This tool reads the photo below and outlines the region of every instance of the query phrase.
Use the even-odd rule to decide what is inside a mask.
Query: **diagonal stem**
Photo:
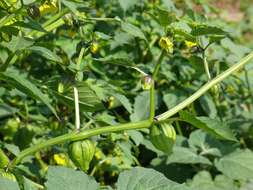
[[[233,73],[237,71],[242,67],[249,61],[253,58],[253,52],[252,52],[249,54],[236,64],[232,66],[228,69],[208,82],[204,85],[197,91],[188,98],[171,109],[162,114],[155,117],[155,121],[159,121],[167,119],[175,114],[189,105],[197,99],[212,87],[223,80],[227,77]]]

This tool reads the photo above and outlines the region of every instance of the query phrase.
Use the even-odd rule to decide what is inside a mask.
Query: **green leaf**
[[[149,92],[147,91],[145,91],[141,93],[135,98],[135,100],[133,112],[130,117],[131,119],[131,121],[139,121],[145,119],[147,119],[149,116]]]
[[[183,184],[178,184],[166,178],[163,174],[151,169],[144,168],[138,167],[135,168],[130,169],[132,170],[122,172],[119,176],[116,186],[117,186],[117,190],[191,190],[188,188]]]
[[[214,102],[212,98],[209,94],[205,94],[207,95],[202,96],[200,99],[201,106],[207,115],[211,118],[215,118],[217,115],[217,110]]]
[[[134,6],[138,1],[139,0],[133,0],[129,1],[123,0],[118,0],[121,7],[124,11],[126,11],[130,8]]]
[[[172,163],[176,163],[189,164],[204,164],[211,165],[212,163],[206,158],[202,156],[197,154],[188,148],[175,146],[171,155],[168,156],[166,164]]]
[[[132,61],[130,56],[126,52],[120,51],[114,54],[109,55],[103,58],[94,58],[95,61],[103,62],[105,63],[119,65],[125,66],[129,66],[134,65],[134,62]]]
[[[50,50],[44,47],[37,46],[33,46],[28,48],[27,49],[32,51],[40,55],[49,60],[51,60],[57,62],[62,62],[61,58],[53,52]]]
[[[1,106],[0,104],[0,118],[12,115],[17,112],[18,112],[18,109],[17,109],[6,104],[2,104]]]
[[[23,177],[24,181],[24,190],[34,190],[43,189],[43,186],[40,185],[25,177]]]
[[[227,176],[233,179],[242,180],[253,179],[253,152],[247,149],[245,150],[239,150],[228,155],[220,159],[215,161],[215,165],[218,170]]]
[[[41,101],[49,108],[56,117],[58,117],[56,112],[52,105],[50,103],[50,99],[44,94],[31,82],[25,77],[13,69],[9,69],[3,73],[0,73],[0,77],[1,75],[3,76],[3,80],[7,82],[11,85],[19,90],[24,93],[31,96],[32,97]]]
[[[118,101],[122,103],[122,104],[126,109],[129,113],[132,113],[132,106],[130,102],[127,98],[127,97],[121,94],[116,93],[112,95],[118,100]]]
[[[2,177],[0,177],[0,189],[3,190],[20,190],[20,189],[17,182],[15,181],[10,180]]]
[[[193,150],[198,151],[199,151],[201,155],[206,155],[221,156],[221,154],[220,150],[216,147],[215,148],[215,143],[219,140],[217,140],[213,138],[203,131],[199,129],[197,130],[196,130],[191,133],[188,141],[189,145]]]
[[[222,175],[218,175],[216,176],[214,182],[210,173],[206,171],[201,171],[194,176],[192,181],[190,183],[190,187],[191,187],[195,190],[236,190],[238,189],[234,184],[233,180],[227,177]]]
[[[79,106],[81,111],[95,111],[99,110],[104,109],[104,107],[102,103],[98,97],[93,90],[92,90],[87,82],[79,82],[77,85],[79,100]],[[64,84],[64,91],[62,94],[55,91],[54,92],[62,103],[66,104],[72,107],[74,107],[74,98],[73,85],[69,84]]]
[[[27,28],[35,30],[42,32],[46,32],[45,33],[47,32],[39,23],[34,21],[35,20],[30,19],[29,20],[28,22],[18,21],[11,25],[12,26],[19,26],[25,28]]]
[[[202,130],[198,129],[198,130],[193,131],[190,135],[188,142],[190,147],[196,152],[199,152],[200,155],[211,155],[216,157],[220,157],[223,155],[229,154],[230,153],[234,151],[239,147],[239,143],[235,143],[231,141],[221,141]]]
[[[180,114],[180,118],[186,122],[187,122],[194,126],[195,127],[199,128],[221,139],[233,141],[237,141],[233,133],[227,124],[216,119],[212,119],[207,117],[196,117],[188,112],[182,111],[178,114]]]
[[[64,167],[54,166],[49,166],[49,169],[48,169],[46,186],[47,190],[85,190],[83,189],[92,190],[98,190],[99,188],[99,184],[95,181],[93,177],[88,176],[88,175],[81,171],[76,171],[76,170]]]
[[[187,97],[185,93],[183,92],[181,91],[183,90],[171,90],[171,91],[163,96],[163,100],[165,103],[168,109],[170,109],[175,106],[179,103],[181,102]]]
[[[208,35],[227,35],[227,32],[226,32],[221,29],[217,27],[205,25],[197,25],[193,26],[191,33],[191,35],[195,36]]]
[[[139,37],[141,39],[147,40],[144,34],[140,28],[136,27],[136,26],[126,22],[122,22],[121,27],[122,25],[122,30],[126,32],[135,37]]]
[[[157,7],[155,10],[156,16],[157,14],[157,19],[160,24],[165,27],[172,23],[172,22],[176,21],[176,16],[174,12],[170,12],[164,9]]]
[[[13,36],[11,41],[7,43],[3,43],[10,51],[15,52],[18,50],[21,50],[26,49],[26,48],[31,46],[31,44],[32,46],[34,42],[29,39],[26,38]]]

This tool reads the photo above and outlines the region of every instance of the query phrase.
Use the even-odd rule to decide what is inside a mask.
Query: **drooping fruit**
[[[174,128],[171,124],[167,123],[162,123],[158,125],[153,125],[150,130],[150,138],[152,143],[157,149],[162,151],[167,154],[171,154],[175,143],[176,137],[176,133]]]
[[[93,142],[89,140],[83,140],[81,141],[75,141],[70,143],[68,149],[68,153],[70,157],[70,158],[76,166],[84,171],[86,171],[89,169],[89,165],[94,155],[95,151],[95,146]]]

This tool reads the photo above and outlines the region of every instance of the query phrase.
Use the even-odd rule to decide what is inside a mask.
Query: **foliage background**
[[[0,137],[1,147],[11,160],[21,151],[38,143],[74,130],[74,108],[72,87],[75,80],[79,91],[81,114],[81,130],[147,119],[149,112],[149,92],[142,89],[141,80],[142,75],[132,67],[138,68],[150,74],[161,51],[158,42],[161,36],[169,36],[174,44],[173,53],[167,55],[163,61],[156,82],[156,114],[160,114],[174,106],[189,96],[208,80],[203,65],[204,59],[198,48],[186,44],[190,41],[203,48],[212,38],[216,41],[207,48],[204,56],[209,64],[211,76],[215,76],[237,62],[253,48],[252,36],[253,16],[253,2],[249,0],[238,1],[228,0],[219,1],[197,0],[160,0],[125,1],[121,0],[74,1],[62,0],[57,2],[58,11],[51,10],[35,20],[26,12],[31,4],[39,6],[46,2],[27,0],[23,0],[25,6],[21,7],[20,1],[6,1],[8,5],[12,5],[8,9],[1,4],[0,17],[0,35],[1,39],[0,50]],[[104,188],[131,189],[147,189],[149,178],[157,179],[153,183],[155,189],[209,189],[248,190],[252,189],[253,168],[252,135],[253,91],[253,65],[252,61],[237,73],[225,80],[218,86],[219,92],[210,91],[185,109],[181,114],[173,116],[173,123],[177,132],[177,141],[172,155],[165,155],[154,147],[149,140],[148,129],[126,131],[122,133],[114,133],[91,137],[97,145],[95,156],[87,173],[95,178],[89,177],[81,171],[74,171],[74,166],[67,156],[67,143],[50,147],[24,159],[17,169],[24,175],[23,189],[38,189],[45,185],[47,189],[72,189],[71,184],[81,183],[92,189]],[[0,178],[0,186],[18,189],[16,181]],[[139,184],[134,182],[133,175],[139,180]],[[67,178],[60,178],[65,171]],[[202,125],[194,123],[194,119],[199,121]],[[163,187],[157,183],[164,183]]]

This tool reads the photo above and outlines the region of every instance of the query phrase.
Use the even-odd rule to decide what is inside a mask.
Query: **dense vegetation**
[[[33,190],[37,189],[58,190],[91,190],[102,189],[135,190],[160,189],[171,190],[251,190],[253,186],[253,66],[251,49],[253,48],[253,4],[251,0],[159,0],[92,0],[88,1],[76,0],[0,0],[0,190]]]

